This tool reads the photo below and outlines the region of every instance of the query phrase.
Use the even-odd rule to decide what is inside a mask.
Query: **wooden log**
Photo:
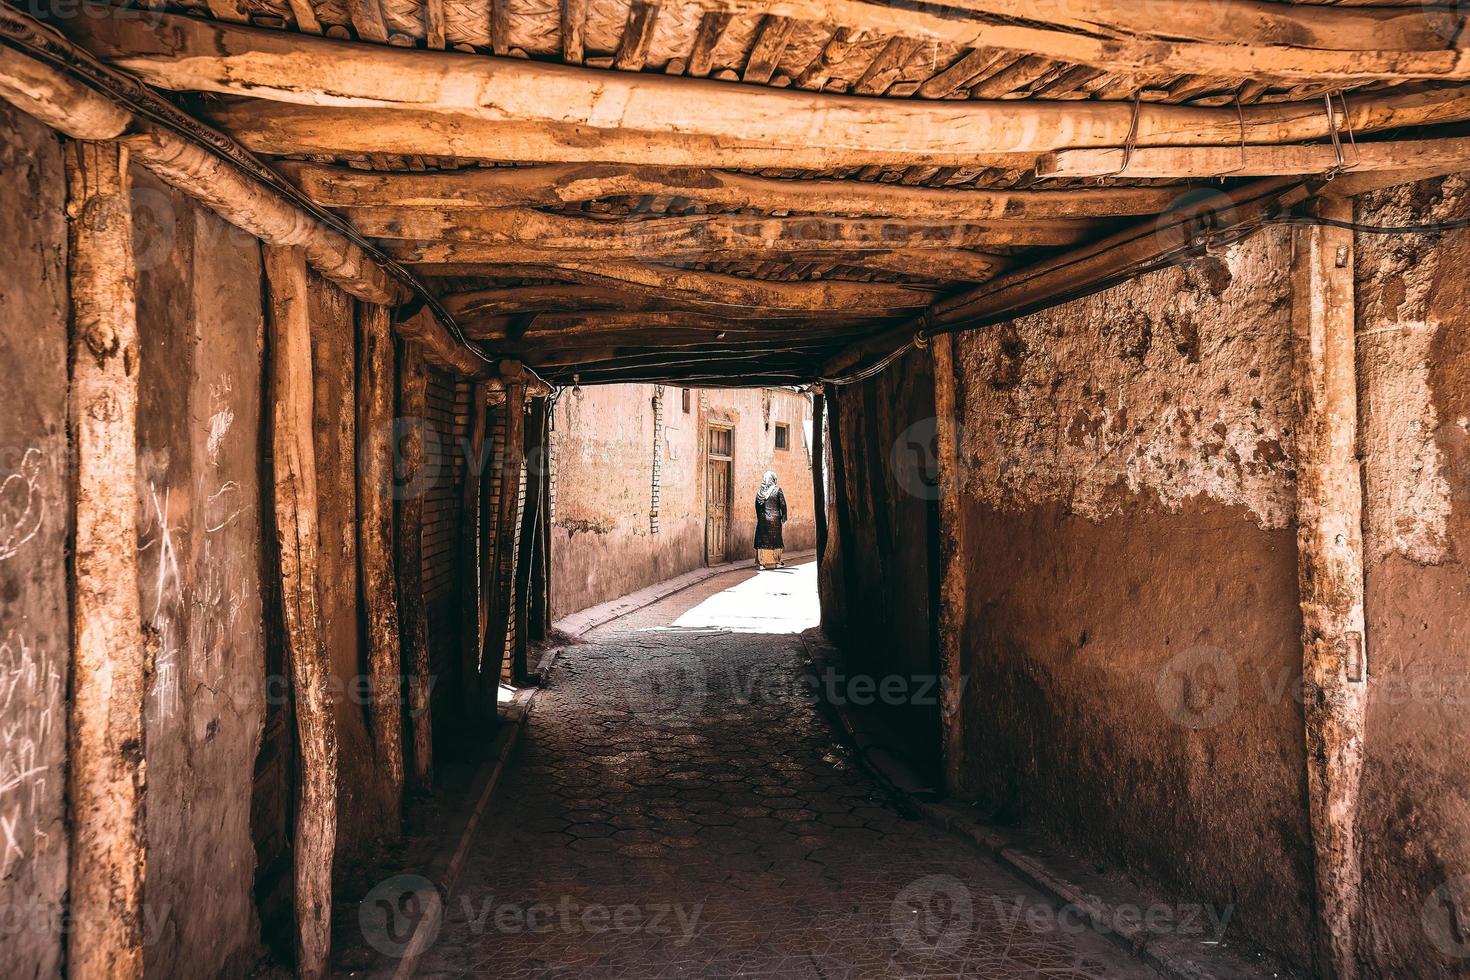
[[[702,78],[709,75],[713,67],[713,54],[733,18],[730,14],[706,13],[701,17],[691,51],[687,68],[687,72],[691,77]]]
[[[312,267],[352,296],[373,304],[394,305],[406,300],[409,291],[349,239],[242,174],[202,148],[161,128],[123,138],[136,160],[166,182],[198,200],[232,224],[272,245],[285,248],[300,246]]]
[[[426,307],[416,313],[399,321],[396,325],[396,332],[400,338],[416,344],[425,360],[444,371],[476,379],[486,379],[494,372],[493,364],[460,340],[452,336]]]
[[[470,168],[429,173],[385,173],[282,160],[277,167],[318,203],[333,207],[389,206],[446,209],[466,208],[557,207],[612,197],[674,196],[728,208],[959,222],[1158,214],[1180,193],[1176,188],[1071,188],[1064,190],[982,190],[935,188],[848,180],[780,180],[712,169],[598,164],[556,164],[537,167]]]
[[[506,414],[505,441],[499,462],[499,498],[497,510],[494,562],[495,571],[486,646],[482,658],[484,678],[492,694],[489,707],[493,711],[495,703],[494,695],[504,668],[508,644],[514,624],[515,606],[518,597],[514,594],[516,529],[521,471],[524,460],[524,419],[527,379],[524,369],[516,362],[505,362],[506,366],[501,372],[507,394],[503,410]]]
[[[331,938],[332,872],[336,833],[337,734],[329,687],[330,674],[319,607],[317,490],[312,408],[314,401],[307,288],[307,266],[303,250],[267,247],[264,251],[267,288],[274,515],[279,552],[281,598],[287,658],[290,665],[298,750],[301,758],[300,785],[293,842],[296,928],[296,975],[313,980],[327,976]]]
[[[78,978],[142,978],[144,965],[144,707],[150,659],[141,628],[136,549],[138,508],[136,446],[139,350],[127,151],[115,145],[73,141],[65,145],[72,321],[69,426],[74,462],[75,525],[71,577],[73,662],[69,722],[70,928],[66,935],[69,975]]]
[[[961,798],[967,791],[968,783],[964,749],[964,717],[962,711],[964,683],[965,621],[968,612],[965,562],[966,554],[962,500],[963,481],[959,466],[959,406],[957,396],[958,379],[954,356],[954,336],[947,334],[934,337],[931,342],[935,408],[935,449],[938,471],[938,497],[940,517],[939,552],[936,558],[939,564],[938,630],[943,769],[947,792]]]
[[[400,152],[497,159],[746,167],[743,148],[762,148],[748,159],[786,159],[792,168],[900,162],[973,166],[983,157],[1124,144],[1132,134],[1135,146],[1282,143],[1327,138],[1334,125],[1318,101],[1219,108],[1092,101],[900,101],[752,87],[734,101],[720,82],[663,75],[597,72],[573,66],[356,44],[149,12],[147,16],[74,17],[63,25],[98,55],[165,89],[251,96],[251,101],[227,104],[216,117],[249,146],[271,152]],[[1372,94],[1351,98],[1337,129],[1364,132],[1470,118],[1470,89],[1459,87],[1397,94]],[[989,24],[965,46],[990,45],[998,26]],[[1142,67],[1186,71],[1180,63],[1166,59]],[[1426,54],[1459,63],[1467,53],[1443,51]],[[863,3],[878,18],[889,7]],[[1087,63],[1052,50],[1049,57]],[[889,16],[920,16],[894,7]],[[1229,75],[1241,72],[1238,51]]]
[[[476,340],[512,340],[530,343],[556,338],[593,337],[619,333],[642,335],[653,343],[673,331],[719,333],[743,337],[762,337],[779,340],[793,333],[849,332],[863,327],[870,319],[855,320],[846,316],[838,318],[799,314],[740,319],[685,311],[656,311],[645,313],[604,312],[539,314],[514,337],[503,321],[517,318],[467,320],[465,327],[468,336]]]
[[[439,270],[452,275],[501,274],[556,277],[583,284],[617,289],[634,295],[664,299],[687,298],[712,307],[725,306],[743,310],[851,311],[880,316],[885,312],[928,306],[937,293],[925,287],[876,283],[829,281],[797,282],[765,281],[702,271],[630,262],[565,262],[555,265],[546,264],[544,256],[541,262],[510,273],[511,267],[498,264],[456,264]]]
[[[483,322],[486,317],[506,318],[522,314],[559,313],[580,313],[603,310],[627,313],[684,311],[732,318],[757,319],[770,316],[772,311],[709,306],[687,299],[634,294],[603,286],[573,285],[493,287],[443,295],[440,299],[449,313],[462,321],[468,335],[473,336],[476,321]]]
[[[1353,231],[1336,227],[1312,226],[1297,229],[1293,265],[1293,359],[1299,422],[1297,426],[1297,535],[1304,650],[1303,670],[1308,799],[1315,863],[1316,955],[1322,976],[1350,980],[1358,975],[1357,939],[1362,881],[1356,823],[1363,760],[1368,651],[1365,640],[1362,524],[1364,503],[1357,449],[1358,392],[1356,378]],[[1328,197],[1320,202],[1322,217],[1352,220],[1352,202]]]
[[[432,716],[430,695],[433,684],[428,645],[428,621],[422,574],[423,554],[424,496],[433,475],[426,470],[424,430],[429,423],[427,415],[427,365],[418,344],[404,341],[400,363],[398,416],[402,419],[397,458],[402,481],[397,484],[397,570],[402,632],[400,659],[408,675],[413,782],[419,792],[428,792],[433,784]]]
[[[555,401],[548,395],[541,397],[542,409],[540,413],[541,434],[539,438],[541,449],[539,456],[528,460],[528,465],[539,469],[538,483],[541,493],[539,547],[537,553],[538,573],[535,578],[536,587],[533,608],[535,629],[533,635],[538,641],[550,638],[553,623],[552,586],[554,569],[551,526],[554,516],[552,505],[552,487],[554,479],[554,451],[553,438]]]
[[[395,814],[400,812],[403,800],[404,764],[402,739],[404,675],[400,659],[400,627],[394,558],[393,457],[395,355],[390,310],[377,305],[361,305],[358,312],[357,430],[360,434],[358,453],[358,549],[367,638],[366,642],[371,694],[370,722],[382,793]]]
[[[112,139],[123,133],[132,124],[132,114],[97,92],[80,85],[50,66],[9,47],[0,46],[0,97],[50,127],[75,139],[100,141]]]
[[[385,253],[424,274],[438,274],[444,268],[517,265],[530,266],[592,263],[602,254],[614,259],[660,262],[673,264],[729,262],[839,265],[858,270],[872,269],[898,273],[927,283],[988,281],[1012,263],[1007,257],[961,248],[836,249],[797,252],[756,248],[733,250],[668,250],[652,255],[642,248],[590,247],[581,250],[543,251],[531,247],[448,241],[422,242],[384,243]]]
[[[773,254],[856,250],[947,249],[983,246],[1073,245],[1097,233],[1099,223],[1083,219],[1005,220],[987,224],[866,218],[782,217],[724,214],[650,218],[621,221],[553,214],[522,208],[440,210],[392,207],[352,207],[344,213],[363,234],[376,238],[401,239],[447,246],[454,243],[543,250],[548,253],[599,250],[636,254],[649,259],[709,252],[744,251]],[[434,254],[431,245],[422,254]]]
[[[636,0],[630,5],[624,32],[614,56],[613,67],[619,70],[636,72],[643,70],[651,43],[659,9],[658,4]]]
[[[1237,177],[1325,173],[1341,168],[1343,172],[1397,171],[1432,168],[1470,169],[1470,138],[1451,137],[1425,140],[1394,140],[1379,142],[1344,142],[1341,154],[1330,144],[1266,146],[1142,148],[1128,156],[1123,149],[1064,150],[1043,157],[1037,167],[1038,177],[1082,177],[1115,175],[1137,178]]]
[[[562,59],[569,64],[581,64],[585,55],[585,28],[588,0],[560,0],[560,20]]]
[[[462,503],[460,515],[460,604],[461,704],[465,719],[474,719],[483,712],[485,704],[485,686],[481,675],[482,627],[480,619],[482,590],[486,585],[481,579],[481,476],[484,468],[488,398],[487,387],[482,383],[473,386],[471,397],[468,440],[462,491]]]

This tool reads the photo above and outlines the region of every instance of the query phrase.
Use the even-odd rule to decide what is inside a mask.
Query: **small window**
[[[775,449],[780,450],[789,450],[789,426],[784,423],[777,423],[775,426]]]
[[[689,388],[682,388],[682,409],[683,413],[688,414],[691,410],[691,392]]]

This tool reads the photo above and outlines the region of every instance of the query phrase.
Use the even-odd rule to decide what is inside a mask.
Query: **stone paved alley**
[[[835,744],[825,719],[804,699],[802,630],[816,623],[815,564],[775,572],[724,574],[598,629],[562,654],[476,840],[439,937],[420,964],[420,977],[724,978],[1041,977],[1065,980],[1156,976],[1097,935],[1054,922],[1043,899],[991,862],[923,823],[906,820]]]

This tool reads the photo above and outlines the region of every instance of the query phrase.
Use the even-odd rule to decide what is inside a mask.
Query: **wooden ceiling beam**
[[[729,319],[759,319],[782,315],[780,310],[707,304],[681,293],[650,295],[629,292],[617,285],[566,284],[500,287],[472,290],[444,295],[440,301],[455,318],[468,320],[522,314],[569,314],[584,315],[590,311],[631,314],[665,311],[717,316]],[[865,309],[801,310],[798,315],[808,318],[843,318],[881,316],[890,311]]]
[[[292,105],[231,102],[214,116],[246,143],[267,152],[383,152],[547,162],[590,161],[672,165],[773,166],[814,169],[871,162],[972,166],[983,160],[1072,148],[1124,145],[1132,134],[1134,146],[1284,143],[1327,138],[1333,128],[1357,133],[1470,118],[1470,87],[1349,98],[1346,118],[1330,121],[1320,101],[1219,108],[1092,101],[887,100],[751,86],[734,93],[726,83],[666,75],[595,71],[573,66],[346,42],[158,13],[111,8],[107,16],[71,18],[60,25],[100,56],[161,88],[248,96]],[[862,3],[876,15],[919,16],[910,10]],[[1251,67],[1236,50],[1231,75]],[[1165,58],[1151,66],[1186,70]]]
[[[1073,178],[1120,174],[1134,178],[1239,177],[1327,173],[1340,168],[1345,172],[1391,171],[1443,168],[1470,169],[1470,138],[1453,138],[1359,142],[1343,140],[1341,151],[1329,144],[1262,146],[1141,148],[1128,155],[1121,149],[1064,150],[1044,156],[1037,166],[1038,176]]]
[[[1095,235],[1102,226],[1091,220],[1061,219],[1001,221],[985,225],[870,218],[782,217],[724,214],[613,220],[512,208],[477,211],[416,208],[360,207],[345,209],[344,214],[361,233],[376,238],[534,248],[550,253],[604,249],[655,258],[735,251],[766,252],[770,254],[886,250],[911,250],[1075,244]]]
[[[1470,78],[1470,58],[1452,39],[1460,37],[1466,18],[1453,7],[1411,4],[1383,9],[1227,0],[1188,5],[1166,0],[959,0],[947,6],[892,5],[881,0],[699,0],[702,8],[746,15],[762,14],[861,27],[872,33],[902,36],[964,48],[990,47],[1128,74],[1160,71],[1230,78],[1244,76],[1276,80],[1391,80]]]
[[[848,180],[779,180],[714,169],[596,164],[558,164],[535,167],[470,168],[430,173],[384,173],[284,160],[277,167],[318,203],[333,207],[387,206],[441,208],[557,207],[613,197],[678,196],[709,205],[732,208],[959,222],[996,220],[1133,216],[1160,213],[1182,192],[1179,188],[1071,188],[1064,190],[985,190],[934,188]]]
[[[703,249],[657,254],[636,248],[620,249],[608,244],[558,252],[537,249],[533,246],[506,246],[473,242],[418,240],[380,243],[385,254],[430,275],[436,266],[471,267],[478,265],[571,266],[595,271],[600,261],[705,264],[724,261],[793,263],[803,261],[893,272],[933,282],[951,281],[976,282],[987,280],[1009,263],[1004,257],[957,249],[921,249],[773,252],[756,249],[727,250]]]
[[[687,300],[713,307],[729,307],[742,310],[849,311],[878,317],[889,311],[911,310],[928,306],[937,294],[931,289],[907,285],[839,281],[773,282],[702,271],[625,261],[582,261],[554,266],[547,265],[543,255],[537,262],[510,266],[498,264],[452,267],[454,275],[480,274],[503,275],[514,269],[521,269],[527,277],[554,277],[586,285],[600,286],[664,300]]]

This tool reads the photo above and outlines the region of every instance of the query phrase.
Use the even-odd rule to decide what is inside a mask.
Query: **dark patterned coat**
[[[778,488],[762,501],[757,493],[755,505],[756,516],[755,548],[783,548],[782,526],[787,518],[787,506],[783,491]]]

